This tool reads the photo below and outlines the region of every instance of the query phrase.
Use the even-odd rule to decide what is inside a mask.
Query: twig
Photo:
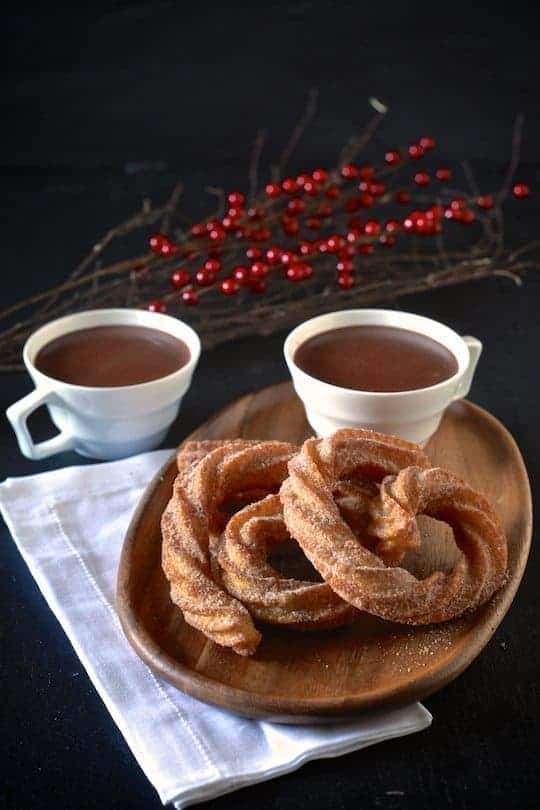
[[[297,145],[314,115],[317,109],[318,93],[318,88],[311,88],[308,94],[308,99],[302,116],[294,128],[288,141],[279,158],[278,167],[279,176],[283,175],[284,170],[288,163]]]
[[[248,196],[248,201],[252,203],[256,195],[259,182],[258,180],[259,166],[263,148],[266,140],[266,130],[260,129],[257,133],[253,146],[249,165],[248,176],[249,187]]]
[[[498,199],[499,205],[505,200],[509,193],[520,159],[522,137],[524,122],[524,115],[521,113],[516,116],[513,128],[512,136],[511,157],[502,185],[497,195]]]

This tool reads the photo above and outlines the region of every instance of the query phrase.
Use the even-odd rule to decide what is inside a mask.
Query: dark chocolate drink
[[[316,335],[308,339],[297,348],[294,357],[295,364],[306,373],[327,383],[344,388],[373,392],[399,392],[429,387],[448,379],[458,371],[458,364],[455,355],[441,344],[421,333],[394,327],[378,325],[360,325],[330,330]]]
[[[190,361],[190,351],[187,345],[177,337],[154,328],[132,325],[114,325],[87,328],[67,333],[51,341],[40,349],[33,363],[37,369],[48,376],[67,383],[92,387],[114,387],[134,385],[161,378],[179,370]]]

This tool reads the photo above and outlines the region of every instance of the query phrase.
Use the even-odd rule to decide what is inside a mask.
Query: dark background
[[[534,18],[514,3],[472,8],[421,2],[245,4],[123,2],[76,7],[45,4],[4,14],[2,152],[3,223],[1,290],[2,305],[62,278],[105,230],[137,208],[144,194],[160,200],[179,176],[186,182],[186,206],[196,213],[205,211],[205,183],[243,188],[253,134],[262,126],[269,128],[268,160],[275,157],[302,109],[309,87],[320,88],[320,113],[300,148],[297,169],[330,163],[342,143],[368,119],[370,94],[385,100],[391,111],[377,145],[407,142],[429,132],[437,138],[441,163],[469,158],[483,187],[489,190],[500,181],[508,154],[513,117],[521,110],[527,117],[520,177],[536,189],[527,203],[510,203],[511,238],[516,244],[537,237],[539,160],[538,43]],[[540,660],[538,554],[534,549],[515,604],[487,649],[462,677],[425,703],[435,716],[431,730],[337,759],[309,764],[295,773],[208,803],[211,808],[349,808],[536,808],[540,789],[538,679]],[[3,630],[2,729],[5,807],[13,808],[152,808],[160,804],[89,681],[2,525],[1,611]],[[521,289],[501,278],[400,300],[395,305],[443,320],[460,332],[478,335],[486,347],[471,396],[505,422],[521,446],[534,485],[539,470],[538,377],[540,282],[531,272]],[[192,388],[168,444],[172,444],[237,395],[288,377],[281,357],[282,336],[243,341],[204,354]],[[22,475],[82,461],[72,454],[35,464],[22,458],[5,421],[0,432],[4,475]],[[30,390],[30,380],[23,374],[0,377],[1,409]]]

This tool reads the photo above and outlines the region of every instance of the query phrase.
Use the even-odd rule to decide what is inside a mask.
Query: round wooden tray
[[[302,723],[354,715],[369,709],[421,699],[446,685],[470,664],[487,643],[511,605],[525,567],[531,540],[532,516],[529,482],[521,455],[511,435],[493,416],[469,402],[458,402],[447,411],[439,430],[425,449],[432,461],[455,472],[490,498],[502,520],[509,543],[509,578],[504,588],[485,606],[468,617],[444,624],[413,628],[396,625],[367,616],[351,627],[326,632],[302,633],[265,626],[262,644],[253,658],[244,658],[214,644],[184,622],[181,611],[171,602],[160,562],[161,544],[160,517],[169,499],[175,474],[174,456],[151,483],[132,520],[123,547],[118,576],[117,605],[122,626],[132,646],[153,671],[182,690],[202,700],[251,717],[260,717],[283,722]],[[290,384],[275,385],[236,401],[193,433],[191,439],[239,437],[282,440],[299,443],[310,434],[302,406]],[[409,559],[407,567],[419,574],[452,565],[456,552],[448,526],[422,517],[423,550]]]

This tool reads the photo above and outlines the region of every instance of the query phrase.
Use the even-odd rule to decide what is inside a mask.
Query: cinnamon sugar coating
[[[407,455],[414,447],[398,439],[364,431],[344,430],[326,439],[309,439],[289,465],[289,476],[280,491],[286,525],[315,567],[335,592],[355,607],[391,621],[412,624],[446,621],[484,603],[504,581],[507,559],[506,542],[498,519],[486,499],[452,474],[439,468],[407,464]],[[420,513],[439,518],[452,526],[461,556],[451,573],[437,572],[420,581],[404,568],[387,566],[381,556],[381,550],[390,560],[397,559],[405,549],[418,549],[422,541],[415,516]],[[371,471],[379,476],[386,466],[386,475],[382,481],[378,495],[370,503],[370,533],[379,539],[373,551],[360,544],[340,514],[333,496],[335,481],[349,470]]]

